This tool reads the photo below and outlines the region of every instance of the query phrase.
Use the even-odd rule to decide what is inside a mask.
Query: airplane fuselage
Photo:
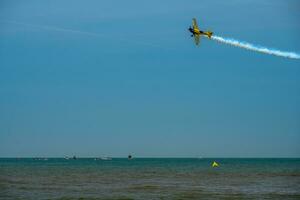
[[[205,35],[209,37],[210,38],[212,34],[211,32],[205,32],[197,29],[189,28],[189,31],[193,34],[201,35]]]

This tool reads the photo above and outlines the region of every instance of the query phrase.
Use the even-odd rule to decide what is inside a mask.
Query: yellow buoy
[[[219,164],[218,163],[214,161],[212,164],[212,167],[219,167]]]

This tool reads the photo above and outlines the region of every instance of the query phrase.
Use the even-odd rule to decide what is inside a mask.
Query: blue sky
[[[0,156],[64,156],[68,155],[89,156],[125,156],[130,153],[135,156],[148,157],[300,157],[300,61],[257,53],[221,44],[202,38],[200,47],[196,47],[187,30],[193,17],[197,17],[199,27],[212,30],[215,34],[282,50],[300,52],[300,7],[298,1],[169,1],[90,1],[73,1],[1,0],[0,8]]]

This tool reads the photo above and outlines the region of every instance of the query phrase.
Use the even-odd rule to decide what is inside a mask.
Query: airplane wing
[[[195,29],[199,29],[198,24],[197,26],[197,22],[195,18],[192,19],[193,27]]]
[[[199,45],[200,41],[200,35],[196,34],[194,34],[194,38],[196,46],[197,45]]]

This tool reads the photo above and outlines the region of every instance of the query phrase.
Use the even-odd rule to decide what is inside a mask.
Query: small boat
[[[93,159],[95,160],[112,160],[112,158],[110,157],[100,157],[98,158]]]
[[[219,162],[218,164],[215,160],[212,164],[213,169],[215,167],[219,167]]]

